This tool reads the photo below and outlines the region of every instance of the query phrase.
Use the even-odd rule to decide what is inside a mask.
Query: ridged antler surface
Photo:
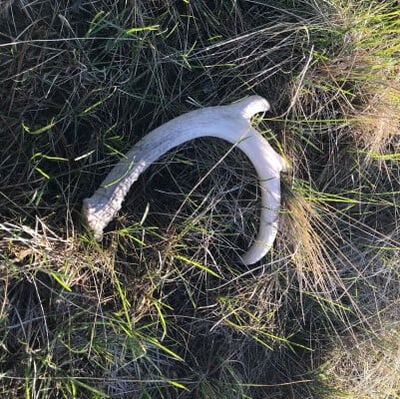
[[[260,133],[251,126],[250,119],[254,114],[269,110],[269,103],[263,98],[259,96],[253,96],[232,105],[209,107],[189,112],[173,119],[152,131],[136,144],[126,155],[110,172],[93,196],[84,200],[82,213],[87,225],[94,233],[96,239],[101,240],[104,229],[120,209],[123,201],[130,188],[140,175],[144,171],[155,161],[171,149],[188,141],[201,137],[214,137],[223,139],[235,145],[247,155],[257,172],[261,189],[261,200],[262,206],[260,218],[260,228],[254,244],[242,258],[243,263],[252,264],[261,259],[269,250],[272,246],[276,236],[278,225],[278,215],[280,207],[280,173],[285,167],[285,162],[273,149]]]

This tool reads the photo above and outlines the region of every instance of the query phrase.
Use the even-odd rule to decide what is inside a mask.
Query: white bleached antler
[[[94,233],[96,239],[101,240],[104,229],[120,209],[123,201],[130,188],[142,172],[146,170],[151,164],[164,154],[175,147],[188,141],[205,136],[221,138],[235,145],[246,154],[252,163],[258,175],[261,189],[261,203],[260,228],[254,244],[242,258],[243,263],[252,264],[261,259],[271,248],[276,236],[278,225],[278,215],[280,207],[280,172],[285,169],[285,163],[282,157],[278,155],[260,133],[251,126],[250,118],[257,113],[269,110],[269,102],[260,96],[252,96],[232,105],[209,107],[189,112],[173,119],[152,131],[139,141],[110,172],[93,196],[84,200],[82,213],[87,225]]]

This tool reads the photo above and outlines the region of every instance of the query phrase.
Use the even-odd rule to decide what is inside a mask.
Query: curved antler
[[[285,163],[282,157],[278,155],[260,133],[251,126],[250,118],[257,113],[269,110],[269,102],[260,96],[252,96],[232,105],[209,107],[189,112],[173,119],[152,131],[139,141],[109,173],[99,188],[91,197],[84,199],[82,213],[87,225],[94,233],[96,239],[101,240],[104,229],[120,209],[123,201],[130,188],[140,175],[144,171],[155,161],[164,154],[175,147],[188,141],[205,136],[221,138],[235,145],[247,155],[255,168],[258,175],[261,189],[261,203],[260,228],[254,244],[242,258],[243,263],[252,264],[261,259],[269,250],[272,246],[276,236],[278,225],[278,215],[280,207],[280,172],[285,169]]]

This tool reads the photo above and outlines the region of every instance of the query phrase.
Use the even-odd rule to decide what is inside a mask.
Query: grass
[[[314,398],[395,399],[400,397],[399,336],[399,157],[400,73],[398,36],[400,8],[397,1],[308,0],[300,1],[182,1],[152,0],[147,2],[27,1],[5,0],[0,6],[0,396],[7,398]],[[80,221],[82,199],[92,194],[113,164],[148,131],[184,112],[202,106],[225,104],[255,93],[268,98],[273,110],[253,122],[290,165],[289,173],[282,176],[283,202],[277,243],[264,260],[249,268],[236,263],[237,256],[248,247],[257,232],[259,195],[255,174],[243,153],[218,140],[197,140],[168,153],[139,178],[101,244],[94,241]]]

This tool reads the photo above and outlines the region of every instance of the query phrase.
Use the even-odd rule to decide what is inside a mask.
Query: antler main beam
[[[209,107],[189,112],[173,119],[152,131],[139,141],[109,173],[99,188],[91,197],[84,200],[82,213],[87,225],[93,232],[97,241],[102,239],[103,230],[119,211],[125,197],[132,185],[145,170],[155,161],[168,151],[188,141],[202,137],[214,137],[223,139],[235,145],[247,155],[257,172],[261,189],[261,203],[260,228],[254,244],[241,258],[243,264],[253,264],[262,258],[271,248],[276,236],[278,225],[278,215],[280,207],[280,172],[285,169],[285,163],[282,157],[276,153],[260,133],[251,126],[250,119],[255,114],[269,110],[269,102],[260,96],[252,96],[232,105]]]

